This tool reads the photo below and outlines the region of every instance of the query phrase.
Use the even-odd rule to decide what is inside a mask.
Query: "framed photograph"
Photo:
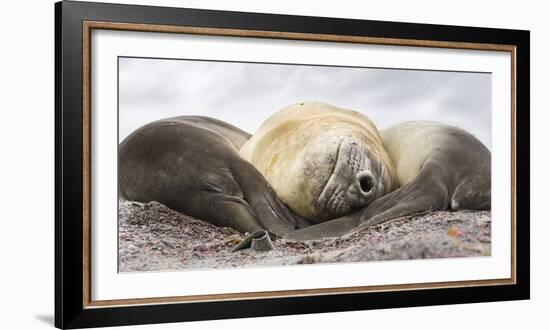
[[[61,329],[416,306],[529,299],[529,31],[142,6],[63,1],[56,4],[56,192],[56,282],[55,325]]]

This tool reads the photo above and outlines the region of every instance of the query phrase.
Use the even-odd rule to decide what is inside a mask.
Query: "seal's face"
[[[327,139],[323,139],[325,147],[321,150],[313,143],[311,148],[306,148],[301,156],[303,165],[296,173],[294,180],[299,183],[302,196],[301,203],[296,203],[292,200],[288,201],[291,208],[296,207],[303,210],[300,214],[315,222],[322,222],[351,212],[355,210],[366,206],[378,197],[390,191],[393,183],[388,171],[367,146],[359,140],[349,137],[344,137],[327,145]]]
[[[340,142],[336,156],[336,160],[335,165],[326,183],[317,200],[319,215],[320,218],[332,217],[348,213],[353,209],[368,205],[374,198],[376,194],[378,179],[373,175],[371,162],[367,148],[358,144],[356,141],[346,139]]]

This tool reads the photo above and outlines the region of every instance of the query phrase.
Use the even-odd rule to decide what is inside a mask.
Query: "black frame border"
[[[371,309],[530,299],[530,139],[529,132],[530,110],[530,31],[343,19],[160,7],[63,1],[55,4],[55,261],[55,326],[59,328],[76,328],[248,317],[347,311]],[[239,300],[91,308],[85,308],[83,302],[83,223],[83,147],[82,100],[83,96],[82,65],[83,21],[97,21],[254,30],[337,35],[511,45],[516,46],[516,238],[516,284],[451,288],[359,293],[342,294]]]

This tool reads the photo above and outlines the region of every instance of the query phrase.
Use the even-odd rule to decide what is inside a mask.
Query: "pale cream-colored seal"
[[[340,108],[321,102],[304,102],[291,105],[279,111],[266,120],[247,142],[240,148],[240,155],[254,165],[265,177],[280,198],[284,202],[295,212],[313,222],[321,222],[366,206],[375,199],[395,189],[397,185],[397,178],[390,158],[384,148],[378,130],[371,120],[359,112]]]

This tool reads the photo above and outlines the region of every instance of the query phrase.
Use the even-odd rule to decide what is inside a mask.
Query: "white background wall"
[[[373,2],[344,0],[326,2],[286,0],[267,1],[221,0],[183,1],[141,1],[145,3],[201,8],[399,21],[525,29],[531,30],[531,111],[532,241],[532,299],[528,301],[445,306],[232,320],[199,322],[180,324],[142,326],[143,329],[226,329],[260,327],[264,329],[306,328],[325,329],[405,328],[410,329],[516,329],[520,328],[547,329],[550,300],[550,223],[545,208],[548,204],[546,191],[550,183],[548,147],[550,136],[550,103],[548,97],[550,69],[548,63],[550,26],[544,1],[481,1],[477,0],[445,1],[377,1]],[[53,327],[54,235],[53,191],[54,173],[54,120],[53,95],[54,57],[53,0],[4,2],[0,10],[0,114],[0,329],[44,329]]]

